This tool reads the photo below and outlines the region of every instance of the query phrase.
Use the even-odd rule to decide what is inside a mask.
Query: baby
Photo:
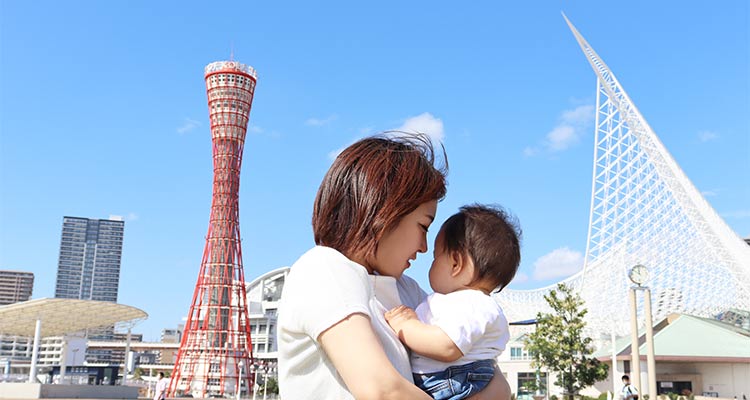
[[[387,312],[385,318],[404,344],[412,350],[411,363],[415,384],[436,399],[464,399],[484,389],[495,374],[496,359],[504,349],[509,339],[508,323],[500,307],[490,294],[505,287],[513,279],[520,262],[520,230],[516,221],[500,208],[482,205],[472,205],[463,207],[443,224],[435,240],[434,259],[429,272],[429,281],[434,293],[429,296],[414,310],[402,305]]]

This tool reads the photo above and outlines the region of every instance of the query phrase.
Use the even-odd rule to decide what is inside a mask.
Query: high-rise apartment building
[[[30,272],[13,271],[5,270],[0,270],[0,305],[5,305],[29,300],[32,294],[33,289],[34,275]]]
[[[57,276],[55,290],[55,298],[62,298],[117,302],[124,228],[124,222],[121,217],[112,216],[108,219],[93,219],[65,216],[63,222]],[[97,350],[87,349],[85,359],[89,363],[113,363],[112,350]],[[114,340],[114,326],[88,332],[88,340]]]
[[[65,216],[63,222],[55,294],[55,298],[66,298],[117,302],[124,228],[124,221],[119,217],[110,217],[110,219],[93,219]]]

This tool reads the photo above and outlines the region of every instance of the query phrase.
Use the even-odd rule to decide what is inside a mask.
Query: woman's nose
[[[420,253],[426,253],[426,252],[428,249],[427,240],[426,235],[423,235],[421,239],[418,251]]]

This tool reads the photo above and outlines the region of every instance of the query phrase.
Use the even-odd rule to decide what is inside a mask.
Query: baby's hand
[[[394,331],[399,332],[401,325],[406,322],[410,320],[419,320],[414,310],[404,305],[400,305],[386,312],[384,316],[386,320],[389,324],[394,330]]]

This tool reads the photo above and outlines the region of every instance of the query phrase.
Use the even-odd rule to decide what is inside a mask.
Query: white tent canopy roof
[[[37,319],[41,320],[41,337],[62,335],[68,333],[78,332],[83,330],[114,325],[118,323],[145,319],[149,316],[144,311],[134,307],[110,302],[72,299],[44,298],[0,306],[0,334],[26,336],[33,337]]]

